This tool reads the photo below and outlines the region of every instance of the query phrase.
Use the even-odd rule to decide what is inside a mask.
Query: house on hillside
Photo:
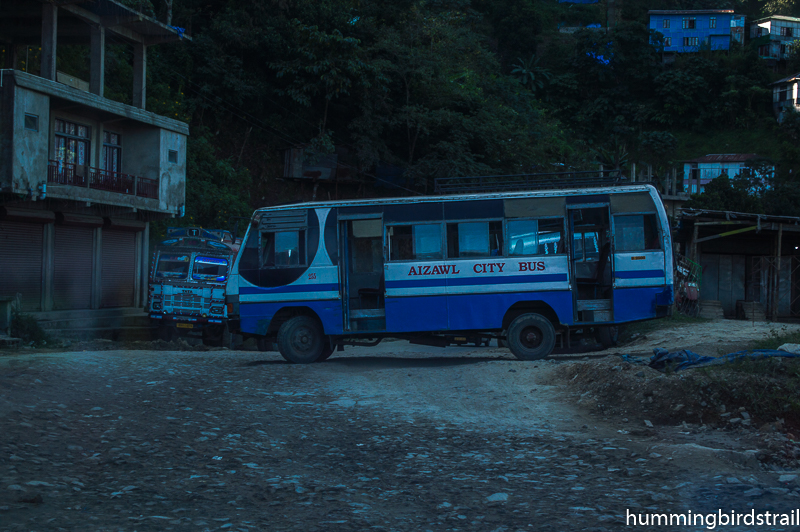
[[[774,171],[774,167],[757,164],[765,159],[754,153],[749,154],[710,154],[694,159],[684,161],[684,168],[683,181],[684,191],[691,194],[704,191],[705,186],[713,179],[724,174],[731,178],[745,171],[751,171],[755,177],[760,175],[766,177]]]
[[[775,15],[750,22],[750,40],[758,40],[758,52],[760,57],[774,61],[785,60],[791,53],[794,40],[800,37],[800,18],[779,15]]]
[[[147,292],[149,222],[183,215],[188,127],[185,123],[145,110],[148,47],[185,38],[181,30],[163,24],[112,0],[74,0],[56,3],[37,0],[19,0],[4,4],[0,14],[3,30],[0,37],[5,62],[0,73],[0,261],[0,296],[21,296],[22,309],[27,312],[144,306]],[[127,45],[133,52],[132,106],[104,98],[105,55],[109,43]],[[56,70],[58,45],[82,45],[88,48],[90,80],[86,81]],[[30,72],[24,51],[28,47],[40,48],[41,69]]]
[[[732,38],[732,35],[740,35],[742,31],[734,31],[738,23],[742,28],[744,24],[743,16],[734,14],[733,10],[649,10],[649,28],[660,33],[664,36],[664,54],[695,52],[703,48],[714,50],[729,50],[732,39],[735,43],[740,37]]]
[[[796,73],[771,84],[773,91],[772,103],[774,112],[777,117],[779,122],[782,122],[786,112],[791,112],[800,111],[800,92],[798,92],[798,83],[800,80],[800,73]]]

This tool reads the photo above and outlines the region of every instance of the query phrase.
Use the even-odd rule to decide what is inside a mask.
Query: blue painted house
[[[648,13],[650,18],[649,28],[664,35],[664,52],[671,53],[678,53],[695,52],[702,48],[709,48],[713,50],[729,50],[731,42],[732,29],[742,17],[734,14],[733,10],[650,10]]]

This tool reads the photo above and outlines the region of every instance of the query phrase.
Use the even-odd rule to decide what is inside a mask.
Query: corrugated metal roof
[[[767,17],[752,21],[751,24],[757,24],[763,22],[774,20],[780,20],[800,23],[800,18],[786,16],[778,15],[772,15],[774,16]]]
[[[710,154],[697,158],[683,161],[689,163],[723,163],[744,162],[755,159],[762,158],[753,152],[748,154]]]
[[[731,14],[735,12],[732,10],[708,9],[710,10],[649,10],[647,14],[654,15],[671,15],[694,14]]]
[[[800,79],[800,73],[797,73],[792,75],[772,83],[771,85],[773,85],[790,82],[795,80]]]

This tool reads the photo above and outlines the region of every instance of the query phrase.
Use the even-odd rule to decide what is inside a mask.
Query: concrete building
[[[739,42],[741,32],[737,28],[743,25],[743,16],[734,14],[733,10],[648,10],[650,29],[658,32],[664,35],[664,52],[668,54],[696,52],[703,48],[714,50],[729,50],[732,39]]]
[[[760,57],[776,61],[786,59],[791,52],[794,40],[800,37],[800,18],[777,15],[753,21],[750,25],[750,38],[758,42],[758,52]]]
[[[4,47],[5,64],[0,74],[0,297],[21,294],[22,309],[29,312],[144,306],[147,290],[149,222],[182,214],[185,196],[187,124],[145,110],[147,54],[148,46],[183,39],[181,32],[111,0],[78,0],[56,3],[33,0],[18,0],[0,9],[0,42]],[[132,106],[104,98],[104,67],[107,35],[115,44],[125,43],[133,49]],[[88,45],[91,77],[87,82],[56,71],[57,44]],[[18,51],[30,45],[41,48],[41,69],[37,72],[21,72]]]

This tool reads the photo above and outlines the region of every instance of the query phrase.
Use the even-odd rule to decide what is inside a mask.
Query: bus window
[[[190,255],[160,255],[155,276],[157,278],[179,278],[184,279],[188,276],[189,269]]]
[[[512,220],[507,223],[507,227],[509,242],[509,255],[551,255],[564,253],[563,218],[554,219],[530,220]]]
[[[638,214],[636,215],[618,215],[614,217],[615,231],[615,249],[622,252],[629,251],[635,251],[656,250],[661,249],[655,214]]]
[[[448,258],[475,258],[497,256],[502,255],[503,236],[502,231],[502,222],[498,221],[491,222],[472,222],[452,223],[447,225],[448,253]]]
[[[382,273],[383,252],[382,247],[382,222],[379,218],[372,220],[352,220],[350,229],[352,269],[353,273]]]
[[[205,281],[225,281],[227,277],[228,267],[228,261],[222,258],[202,257],[199,256],[195,258],[192,276],[192,280]]]
[[[419,224],[415,225],[391,226],[387,228],[390,251],[390,260],[413,260],[426,259],[430,260],[443,258],[441,224]]]
[[[283,231],[279,232],[263,232],[261,235],[261,268],[297,267],[305,264],[305,231]]]
[[[580,228],[576,228],[573,234],[573,242],[574,260],[579,261],[590,262],[599,260],[600,253],[599,240],[599,232],[590,230],[588,231],[581,231]]]

